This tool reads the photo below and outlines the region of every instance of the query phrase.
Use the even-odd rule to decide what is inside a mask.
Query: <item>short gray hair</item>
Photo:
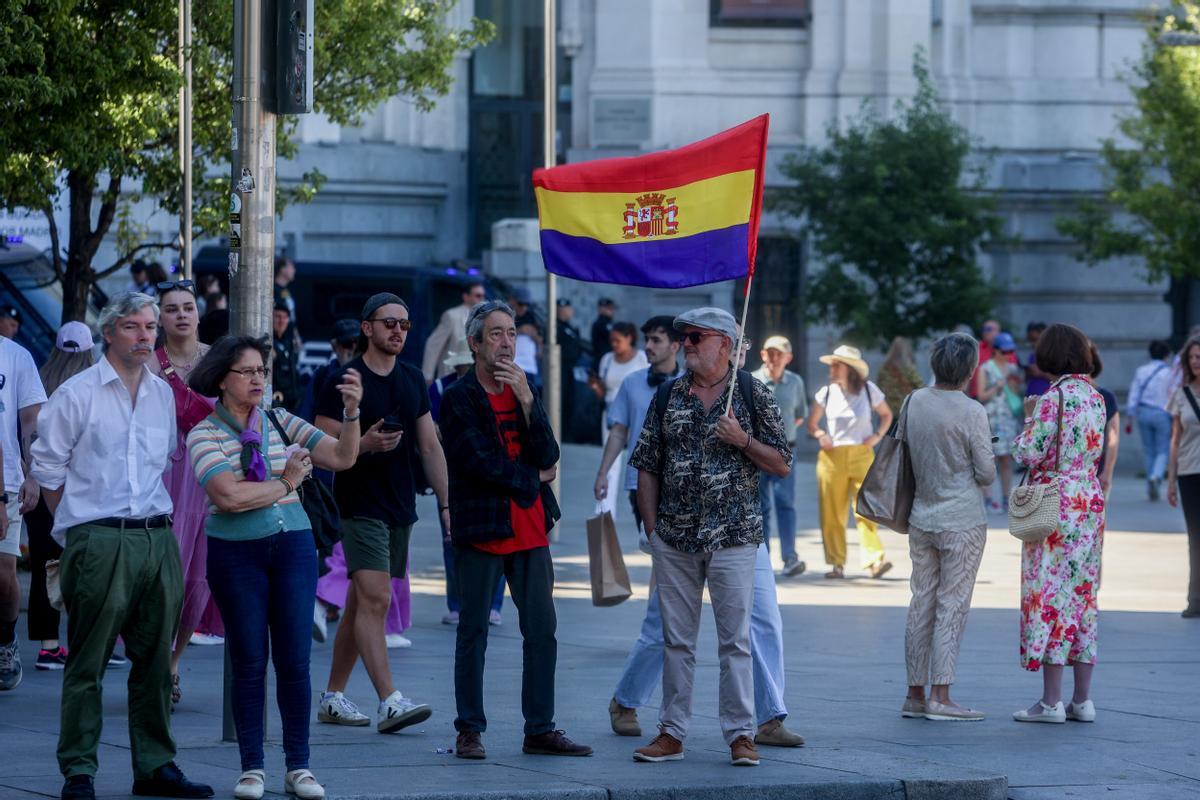
[[[930,358],[930,364],[937,382],[946,385],[957,387],[963,386],[968,381],[978,365],[979,355],[979,342],[969,334],[955,332],[947,335],[935,341]]]
[[[97,323],[102,335],[112,335],[118,320],[137,313],[146,307],[152,307],[156,322],[160,317],[160,310],[155,298],[140,292],[124,292],[113,297],[100,313]]]
[[[499,300],[488,300],[475,305],[470,311],[466,323],[466,335],[468,339],[472,339],[478,342],[482,341],[484,320],[491,314],[498,311],[507,314],[515,320],[515,311],[506,303]]]

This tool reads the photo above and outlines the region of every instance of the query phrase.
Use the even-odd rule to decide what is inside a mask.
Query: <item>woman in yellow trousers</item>
[[[809,434],[818,440],[821,448],[816,465],[822,534],[826,561],[833,568],[824,577],[832,579],[843,579],[846,559],[846,526],[847,514],[874,459],[874,447],[890,425],[893,415],[881,390],[868,380],[869,368],[856,347],[841,345],[831,354],[819,359],[830,368],[829,384],[818,390],[807,425]],[[893,565],[886,560],[875,522],[856,516],[862,567],[874,578],[881,578]],[[879,416],[879,433],[874,426],[872,412]],[[823,418],[826,422],[825,429],[819,427]]]

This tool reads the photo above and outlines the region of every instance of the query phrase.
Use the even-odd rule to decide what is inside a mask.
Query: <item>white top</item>
[[[1200,420],[1187,397],[1182,386],[1175,389],[1172,395],[1168,411],[1180,421],[1181,431],[1178,448],[1177,475],[1191,475],[1200,474]],[[1193,396],[1200,406],[1200,397],[1193,392]]]
[[[859,445],[875,433],[871,410],[885,400],[885,395],[873,382],[867,381],[864,390],[855,395],[847,396],[838,384],[829,384],[818,390],[814,398],[815,403],[824,408],[826,424],[833,446]]]
[[[518,333],[516,337],[515,349],[513,362],[530,375],[537,375],[539,371],[537,356],[537,345],[535,340],[527,334]]]
[[[1179,375],[1178,370],[1166,361],[1154,360],[1138,367],[1131,383],[1128,398],[1128,411],[1135,412],[1140,404],[1148,405],[1161,409],[1167,409],[1173,389],[1177,383]]]
[[[24,475],[18,431],[19,410],[47,402],[43,385],[31,355],[24,347],[9,339],[0,337],[0,443],[3,447],[4,489],[10,493],[18,491],[24,480]]]
[[[985,524],[986,519],[979,488],[992,484],[996,474],[989,420],[984,407],[961,391],[922,388],[912,393],[908,401],[904,438],[907,442],[914,474],[915,490],[909,521],[911,527],[926,532],[964,532]]]
[[[428,382],[452,372],[442,364],[450,350],[459,353],[470,353],[465,328],[470,309],[467,305],[458,305],[443,312],[438,324],[426,341],[422,362],[422,372]]]
[[[52,535],[60,545],[65,544],[65,532],[71,527],[107,517],[139,518],[172,513],[172,501],[163,482],[163,473],[177,444],[174,400],[169,385],[146,369],[138,386],[136,406],[107,357],[60,385],[39,415],[39,437],[32,446],[32,473],[41,486],[49,490],[65,489],[56,513]]]
[[[643,350],[636,350],[633,358],[623,363],[617,361],[611,351],[602,356],[597,371],[605,387],[605,403],[610,405],[614,401],[622,383],[627,376],[641,369],[645,369],[650,366]]]

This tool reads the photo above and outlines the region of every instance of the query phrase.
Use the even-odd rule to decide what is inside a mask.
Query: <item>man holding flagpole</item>
[[[695,652],[704,587],[708,585],[717,628],[720,663],[719,713],[722,730],[734,765],[754,766],[760,763],[754,741],[753,684],[749,634],[757,549],[763,540],[761,508],[758,499],[758,470],[785,477],[790,471],[792,458],[778,407],[769,389],[757,381],[750,381],[752,409],[737,386],[739,379],[732,362],[738,335],[734,316],[718,308],[698,308],[679,315],[673,324],[683,337],[686,373],[671,385],[664,414],[648,413],[630,463],[638,472],[638,505],[652,548],[666,645],[659,736],[634,752],[634,760],[652,762],[682,759],[691,713]]]

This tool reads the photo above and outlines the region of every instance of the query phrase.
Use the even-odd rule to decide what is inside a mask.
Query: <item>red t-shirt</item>
[[[513,538],[473,544],[480,551],[501,555],[548,546],[543,503],[540,497],[529,507],[524,509],[514,500],[510,502],[511,523],[515,534]],[[508,457],[515,461],[519,459],[521,452],[517,414],[521,413],[512,388],[506,385],[500,395],[487,394],[496,419],[502,444],[506,447]]]

